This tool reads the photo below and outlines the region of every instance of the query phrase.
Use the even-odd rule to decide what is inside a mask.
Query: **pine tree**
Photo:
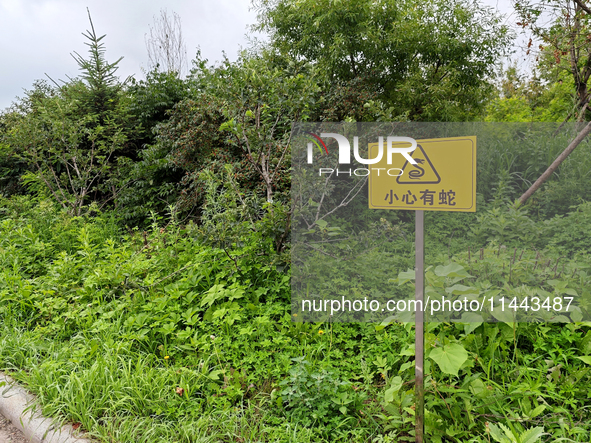
[[[112,110],[116,107],[117,101],[122,85],[115,74],[118,68],[119,63],[123,57],[112,63],[107,62],[105,55],[105,47],[102,41],[106,35],[97,37],[91,17],[90,13],[87,8],[91,29],[82,34],[89,40],[85,43],[89,48],[89,57],[87,60],[75,51],[72,55],[82,71],[80,78],[87,83],[89,90],[85,95],[83,104],[89,112],[98,114],[103,121],[105,113]]]

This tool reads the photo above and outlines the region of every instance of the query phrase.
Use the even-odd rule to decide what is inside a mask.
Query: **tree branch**
[[[584,4],[582,0],[574,0],[577,5],[588,14],[591,15],[591,9],[587,6]]]
[[[568,146],[557,158],[550,166],[536,181],[520,198],[519,201],[523,205],[531,196],[554,172],[559,166],[582,141],[591,131],[591,121],[585,127]]]

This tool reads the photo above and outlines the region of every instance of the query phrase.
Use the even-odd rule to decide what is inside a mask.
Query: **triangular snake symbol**
[[[411,157],[417,161],[418,165],[411,165],[407,160],[402,168],[402,174],[397,178],[396,182],[399,184],[437,184],[441,182],[440,176],[420,144],[416,145],[420,153],[418,153],[416,148]],[[408,174],[408,178],[405,178],[404,173],[407,169],[408,165],[410,170]],[[434,174],[428,174],[431,170]],[[422,158],[418,154],[422,153]],[[429,165],[425,164],[425,160]]]

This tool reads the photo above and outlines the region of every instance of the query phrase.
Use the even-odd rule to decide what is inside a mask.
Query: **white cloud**
[[[189,59],[195,58],[197,47],[201,48],[203,56],[211,61],[220,60],[224,50],[231,59],[235,58],[240,46],[246,46],[247,26],[256,22],[256,14],[249,10],[249,0],[219,0],[214,2],[207,0],[192,1],[184,0],[87,0],[83,2],[79,0],[0,0],[0,109],[7,107],[17,95],[23,96],[23,89],[29,89],[35,79],[46,78],[45,73],[57,80],[78,75],[78,66],[70,55],[75,51],[86,57],[87,51],[82,33],[90,28],[86,8],[90,11],[97,35],[107,34],[105,42],[107,60],[113,61],[123,56],[118,73],[122,78],[131,75],[142,76],[141,68],[147,68],[147,54],[144,37],[153,21],[153,17],[159,15],[161,8],[176,12],[181,17],[183,34]]]

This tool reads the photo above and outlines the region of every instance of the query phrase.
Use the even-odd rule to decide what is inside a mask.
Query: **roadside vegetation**
[[[524,206],[515,202],[574,138],[573,125],[549,125],[542,143],[530,121],[586,120],[587,107],[568,75],[568,59],[542,55],[535,75],[526,79],[513,69],[491,76],[512,40],[496,14],[471,2],[302,1],[259,1],[259,29],[270,33],[270,44],[246,51],[236,60],[211,65],[197,56],[187,77],[157,67],[142,79],[119,80],[116,63],[107,62],[103,42],[92,26],[86,35],[90,50],[86,58],[77,55],[82,75],[60,85],[40,82],[0,116],[0,366],[36,394],[44,414],[74,423],[76,428],[103,442],[414,442],[414,325],[410,323],[294,323],[290,300],[290,132],[292,121],[505,121],[522,123],[505,127],[520,134],[520,145],[501,143],[478,151],[477,213],[426,213],[426,283],[443,292],[457,282],[477,290],[590,297],[591,260],[590,145],[585,140]],[[543,323],[426,323],[426,439],[431,442],[588,442],[591,438],[591,324],[580,317],[568,323],[554,317]],[[387,220],[376,218],[375,226],[385,237],[370,253],[383,254],[403,290],[411,291],[413,283],[405,272],[414,266],[414,220],[412,212],[391,211]],[[326,223],[346,229],[349,223],[336,212]]]

